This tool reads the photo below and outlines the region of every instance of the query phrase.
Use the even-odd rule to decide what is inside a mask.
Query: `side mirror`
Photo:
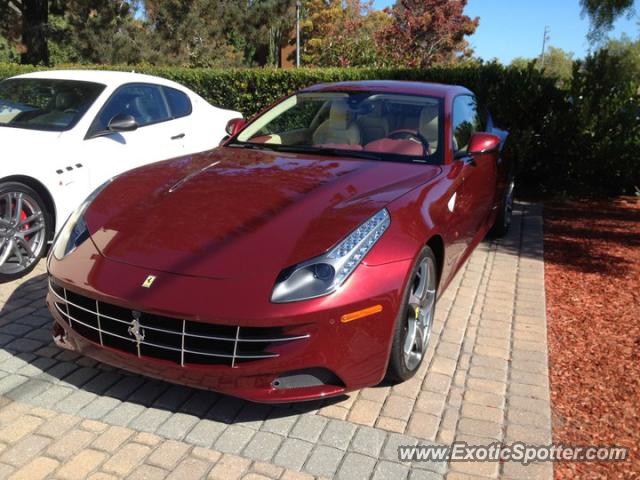
[[[246,119],[240,118],[235,118],[230,120],[227,124],[225,129],[226,133],[230,136],[234,136],[242,130],[247,123]]]
[[[117,114],[110,120],[107,129],[112,132],[124,132],[133,131],[137,129],[138,125],[134,117],[130,115],[124,114]]]
[[[477,132],[472,135],[468,145],[467,154],[472,156],[493,153],[499,149],[501,140],[495,135],[481,132]]]

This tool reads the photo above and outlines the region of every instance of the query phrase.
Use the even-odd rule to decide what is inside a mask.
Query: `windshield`
[[[277,150],[361,156],[374,159],[431,163],[441,163],[442,113],[441,100],[433,97],[377,92],[313,92],[293,95],[266,112],[245,128],[229,146],[243,146],[249,148],[267,148]]]
[[[22,78],[15,78],[0,82],[0,126],[49,131],[63,131],[72,128],[82,117],[106,86],[94,83],[66,80]]]

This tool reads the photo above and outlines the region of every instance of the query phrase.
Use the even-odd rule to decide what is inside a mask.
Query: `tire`
[[[507,187],[503,196],[500,209],[493,226],[489,233],[490,236],[494,238],[499,238],[504,236],[508,233],[511,222],[513,207],[513,200],[515,184],[514,179],[511,177],[507,184]]]
[[[17,182],[0,183],[0,282],[8,282],[19,278],[31,272],[47,251],[47,245],[52,235],[53,224],[50,212],[48,212],[42,199],[38,193],[28,186]]]
[[[386,380],[391,383],[400,383],[412,378],[420,368],[427,350],[435,312],[438,280],[437,262],[434,254],[430,247],[425,246],[415,260],[403,298],[395,324],[390,357],[386,376]],[[421,323],[423,328],[418,328]]]

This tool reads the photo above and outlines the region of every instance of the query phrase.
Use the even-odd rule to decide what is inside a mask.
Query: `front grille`
[[[140,358],[149,357],[170,361],[182,365],[226,365],[232,367],[245,362],[278,357],[279,353],[269,350],[277,344],[308,339],[310,334],[286,335],[282,327],[245,327],[211,324],[161,316],[120,307],[83,296],[50,282],[49,288],[54,297],[54,305],[57,311],[72,329],[86,339],[100,345],[136,355]]]

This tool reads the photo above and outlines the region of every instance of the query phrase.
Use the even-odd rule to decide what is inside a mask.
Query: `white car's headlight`
[[[83,243],[89,236],[88,228],[84,219],[84,215],[87,209],[99,194],[112,180],[111,178],[91,193],[84,201],[69,217],[59,232],[54,241],[52,251],[53,255],[57,260],[61,260]]]
[[[283,303],[304,300],[319,297],[332,293],[347,279],[386,230],[390,224],[390,216],[387,210],[383,209],[362,224],[331,250],[324,254],[302,263],[286,269],[279,275],[270,300],[276,303]]]

